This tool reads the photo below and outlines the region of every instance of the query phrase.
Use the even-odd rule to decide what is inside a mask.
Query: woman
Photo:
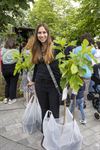
[[[43,119],[47,110],[51,110],[55,118],[58,118],[59,116],[59,94],[54,84],[47,68],[46,64],[49,64],[51,68],[56,80],[59,86],[60,84],[60,78],[61,76],[60,71],[58,66],[58,62],[59,61],[55,60],[56,53],[57,54],[55,50],[53,50],[53,44],[48,28],[46,24],[41,24],[39,25],[38,25],[35,31],[34,37],[34,41],[32,49],[32,63],[35,64],[34,72],[33,77],[33,81],[35,84],[36,93],[42,110],[42,119]]]
[[[14,36],[10,35],[7,40],[6,39],[5,45],[2,49],[1,47],[2,64],[2,73],[6,82],[5,89],[5,98],[3,102],[6,104],[6,103],[11,104],[15,102],[16,102],[16,94],[17,86],[18,76],[20,75],[16,74],[15,76],[13,75],[15,67],[16,61],[16,59],[14,59],[14,53],[19,53],[19,52],[16,48],[16,43],[15,39],[16,40]]]

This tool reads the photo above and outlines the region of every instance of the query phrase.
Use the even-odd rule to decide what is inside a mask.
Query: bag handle
[[[63,126],[65,124],[67,116],[66,115],[66,100],[64,100],[64,115]]]
[[[31,104],[33,101],[34,95],[32,95],[28,103],[30,102]]]
[[[76,96],[75,94],[73,101],[73,108],[74,106],[73,111],[73,122],[75,119],[75,110],[76,100]]]
[[[48,117],[47,116],[52,114],[53,116],[52,111],[48,110],[46,112],[43,120],[44,120]]]

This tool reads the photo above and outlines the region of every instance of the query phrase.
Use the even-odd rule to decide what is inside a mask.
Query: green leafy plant
[[[14,57],[17,61],[14,72],[14,76],[16,73],[20,73],[22,70],[29,70],[33,65],[31,61],[31,57],[32,57],[30,52],[28,53],[27,54],[26,50],[22,50],[24,51],[21,53],[17,53],[19,54],[14,53]]]
[[[90,60],[88,60],[86,56],[88,56],[95,61],[96,61],[94,57],[91,52],[92,46],[88,46],[89,44],[89,42],[85,39],[81,45],[82,46],[82,50],[80,51],[76,54],[72,52],[70,52],[70,59],[66,60],[66,57],[64,53],[65,48],[64,43],[65,40],[63,39],[59,40],[61,39],[56,39],[55,42],[56,42],[58,46],[54,47],[59,50],[60,50],[60,51],[56,57],[59,61],[59,67],[62,74],[61,81],[61,87],[64,89],[68,83],[69,86],[70,84],[71,89],[76,92],[78,92],[79,88],[83,85],[83,76],[85,75],[86,71],[84,68],[85,64],[91,71],[92,72],[93,70],[92,65]],[[71,45],[70,43],[69,45]]]

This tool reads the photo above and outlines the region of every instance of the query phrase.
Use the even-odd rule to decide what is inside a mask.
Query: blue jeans
[[[84,107],[84,98],[79,98],[81,99],[76,99],[76,108],[77,106],[80,111],[81,119],[84,120],[85,120],[85,116]],[[73,100],[71,100],[70,107],[70,112],[73,113],[74,109],[74,105]]]

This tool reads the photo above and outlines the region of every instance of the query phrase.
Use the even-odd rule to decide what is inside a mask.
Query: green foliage
[[[100,34],[99,25],[100,24],[99,13],[100,4],[98,0],[94,1],[94,0],[87,1],[89,0],[83,1],[85,0],[76,0],[74,1],[79,1],[80,5],[79,7],[75,7],[72,5],[72,1],[66,0],[48,0],[42,1],[44,0],[37,0],[39,1],[35,1],[35,3],[33,6],[33,8],[31,12],[30,10],[29,17],[29,21],[32,27],[33,26],[35,29],[35,26],[41,22],[43,22],[47,23],[50,29],[53,36],[57,35],[65,37],[67,36],[67,39],[68,43],[73,40],[77,39],[80,35],[86,32],[90,32],[93,36],[97,34],[99,35]]]
[[[50,29],[53,34],[57,31],[58,27],[57,29],[57,24],[59,27],[59,21],[58,16],[56,12],[53,7],[52,2],[53,1],[48,0],[42,1],[44,0],[38,0],[38,2],[37,0],[33,6],[33,9],[30,11],[29,16],[29,21],[33,28],[34,28],[38,25],[37,24],[41,23],[45,23],[48,24],[48,25]]]
[[[0,22],[1,20],[0,28],[0,32],[5,29],[8,24],[10,24],[16,26],[26,26],[35,28],[37,24],[41,23],[42,22],[47,23],[51,32],[53,36],[57,35],[65,37],[67,37],[67,43],[78,38],[82,34],[86,32],[90,32],[93,37],[98,35],[99,37],[100,35],[100,26],[99,28],[100,22],[100,10],[99,12],[100,6],[100,0],[73,0],[73,2],[79,2],[81,6],[77,7],[76,7],[72,5],[72,1],[66,0],[38,0],[33,3],[33,7],[32,10],[28,10],[29,6],[27,2],[32,1],[30,0],[25,0],[21,1],[15,0],[17,1],[11,0],[1,0],[0,3]]]
[[[64,47],[60,49],[60,53],[56,56],[56,60],[57,59],[59,60],[59,64],[60,70],[62,74],[61,83],[62,88],[64,88],[67,84],[70,85],[71,88],[76,92],[78,92],[79,88],[83,85],[83,77],[86,72],[86,71],[83,67],[84,65],[88,66],[91,71],[92,71],[92,67],[91,63],[86,57],[86,55],[90,56],[95,62],[94,56],[91,53],[92,46],[88,46],[88,44],[89,44],[87,40],[84,40],[82,44],[81,43],[82,48],[81,52],[80,50],[77,54],[74,54],[72,51],[69,56],[70,56],[70,59],[68,60],[66,60],[64,53]],[[56,41],[59,45],[61,42],[60,42],[56,40]]]
[[[100,1],[98,0],[76,0],[80,2],[80,8],[78,9],[78,13],[76,15],[74,19],[76,20],[77,34],[77,35],[82,34],[85,32],[87,32],[91,33],[92,37],[93,36],[99,35],[100,37],[100,26],[99,28],[100,24]]]
[[[0,0],[0,32],[5,30],[6,25],[10,24],[14,25],[16,21],[16,17],[21,16],[22,16],[22,14],[20,10],[20,9],[25,10],[27,10],[29,8],[29,4],[26,2],[29,2],[29,0],[28,1],[26,0],[18,1],[20,0]]]
[[[7,37],[8,38],[10,35],[13,36],[14,38],[18,38],[17,37],[16,33],[12,31],[12,27],[14,27],[10,24],[9,23],[6,27],[5,25],[5,31],[4,32],[0,32],[0,38],[3,38],[1,39],[5,41]]]
[[[28,70],[32,67],[31,58],[31,56],[32,58],[31,53],[28,53],[27,55],[26,50],[22,51],[24,52],[18,54],[14,54],[14,57],[17,61],[14,72],[14,76],[16,73],[19,73],[23,70]]]

